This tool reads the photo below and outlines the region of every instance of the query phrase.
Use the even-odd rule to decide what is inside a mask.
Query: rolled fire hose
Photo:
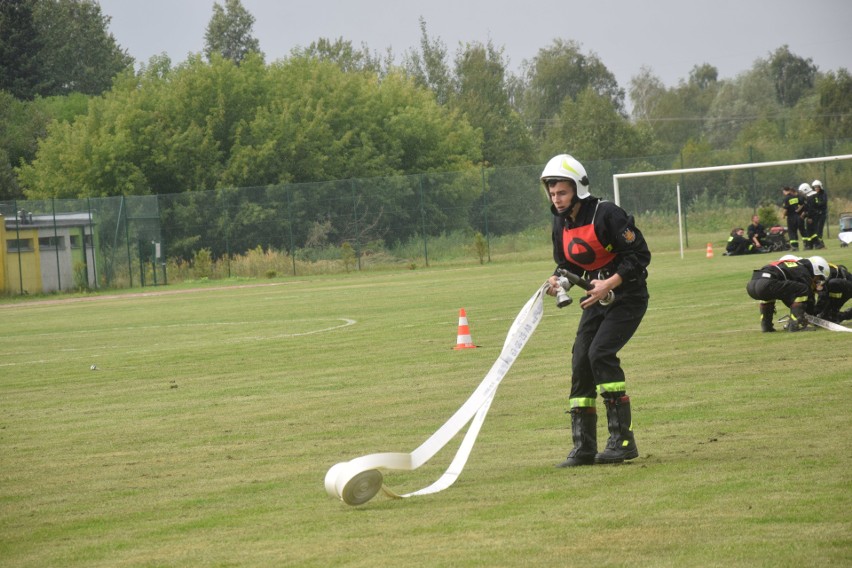
[[[329,496],[340,499],[349,505],[360,505],[367,502],[381,490],[389,497],[400,498],[436,493],[450,487],[461,474],[501,381],[507,373],[540,322],[543,312],[543,297],[550,286],[546,281],[527,302],[516,317],[510,328],[499,357],[476,389],[462,406],[431,436],[411,453],[381,453],[371,454],[336,464],[330,468],[325,477],[325,489]],[[400,495],[384,485],[382,470],[412,471],[418,468],[434,456],[468,423],[471,423],[449,467],[439,479],[423,489]]]

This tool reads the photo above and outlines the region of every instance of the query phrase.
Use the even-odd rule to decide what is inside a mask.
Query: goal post
[[[852,154],[777,161],[746,163],[704,167],[622,173],[613,174],[613,192],[614,202],[620,206],[619,180],[621,179],[706,172],[748,169],[825,162],[852,159]],[[682,217],[679,186],[678,185],[677,196],[678,223],[680,236],[681,257],[683,257]]]
[[[716,166],[679,169],[647,171],[641,172],[621,173],[613,175],[614,199],[615,203],[620,206],[619,179],[656,176],[706,172],[714,171],[748,169],[753,168],[823,162],[852,159],[852,154],[845,155],[829,156],[823,157],[789,160],[765,162],[761,162]]]

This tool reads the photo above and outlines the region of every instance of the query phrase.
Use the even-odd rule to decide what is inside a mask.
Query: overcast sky
[[[244,7],[256,18],[253,31],[268,62],[288,56],[293,47],[305,47],[320,38],[350,40],[357,49],[366,44],[370,51],[382,53],[390,46],[398,64],[409,49],[420,49],[419,17],[425,18],[429,36],[446,44],[451,62],[459,44],[490,41],[498,48],[503,48],[512,72],[517,73],[522,62],[531,58],[557,38],[579,41],[583,54],[596,53],[624,89],[644,65],[670,87],[687,78],[692,67],[706,62],[718,68],[721,79],[730,79],[751,68],[756,59],[765,57],[786,43],[797,57],[811,58],[821,71],[852,69],[852,0],[583,0],[487,0],[241,0]],[[184,61],[189,53],[203,52],[205,32],[215,0],[99,0],[103,13],[111,18],[109,29],[121,47],[142,64],[156,54],[166,53],[175,64]]]

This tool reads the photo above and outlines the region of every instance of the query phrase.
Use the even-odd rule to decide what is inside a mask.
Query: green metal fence
[[[166,284],[172,272],[193,269],[195,276],[244,276],[233,259],[268,254],[270,250],[280,253],[279,265],[268,273],[298,275],[304,266],[338,258],[351,249],[351,269],[364,269],[374,257],[405,247],[407,259],[428,265],[432,259],[431,243],[438,237],[456,233],[472,236],[478,232],[488,241],[497,236],[514,234],[549,224],[549,205],[538,179],[542,165],[508,168],[487,168],[464,171],[239,188],[145,196],[0,202],[0,214],[4,215],[7,245],[4,255],[7,294],[29,294],[15,265],[23,262],[23,252],[8,244],[23,230],[38,230],[38,235],[59,238],[58,227],[72,217],[81,225],[80,236],[92,250],[84,256],[85,278],[60,271],[62,248],[42,251],[42,266],[46,255],[56,255],[61,290],[77,287],[112,288]],[[675,184],[680,184],[682,202],[687,208],[716,201],[733,202],[753,208],[780,200],[780,187],[820,177],[829,194],[852,196],[852,165],[849,161],[805,166],[790,166],[697,174],[673,179],[669,177],[625,179],[620,184],[621,206],[638,216],[650,212],[671,214],[672,227],[677,225]],[[586,162],[593,195],[612,199],[612,176],[617,173],[765,161],[753,152],[742,160],[725,153],[702,154],[688,161],[680,155],[651,156],[639,159]],[[204,273],[203,264],[216,261],[219,273]]]

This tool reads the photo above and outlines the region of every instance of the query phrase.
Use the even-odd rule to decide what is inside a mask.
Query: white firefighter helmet
[[[551,158],[544,168],[540,179],[544,182],[548,179],[557,178],[574,180],[577,188],[576,192],[577,198],[582,199],[589,197],[589,180],[587,176],[586,171],[582,164],[570,155],[566,154],[562,154]]]
[[[803,195],[807,195],[808,194],[812,191],[812,187],[807,183],[806,182],[801,184],[798,188],[798,192]]]
[[[781,261],[791,261],[796,262],[800,260],[802,258],[792,254],[787,254],[778,259]]]
[[[820,180],[816,179],[811,183],[812,188],[814,188],[818,187],[822,188],[822,184]]]
[[[830,273],[830,268],[828,263],[823,257],[819,256],[812,256],[806,260],[810,261],[812,268],[814,276],[820,276],[827,280],[829,279]]]

